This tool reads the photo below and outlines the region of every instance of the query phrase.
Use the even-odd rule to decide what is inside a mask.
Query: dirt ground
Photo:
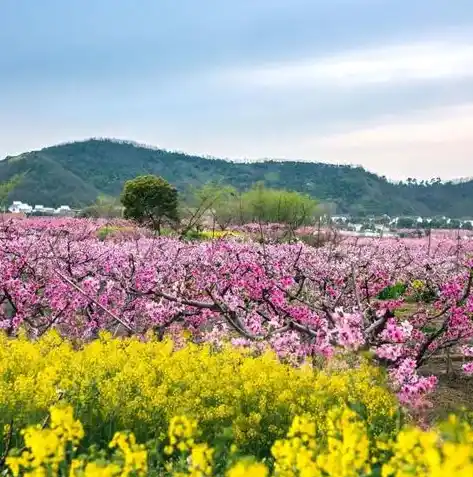
[[[422,370],[423,373],[433,374],[437,376],[439,381],[436,389],[429,399],[432,403],[432,408],[427,411],[427,420],[431,422],[445,419],[449,414],[464,410],[473,412],[473,378],[465,375],[461,369],[462,362],[458,361],[451,363],[451,368],[448,373],[446,363],[442,361],[438,362],[434,362]]]
[[[429,363],[420,370],[422,374],[437,376],[439,381],[436,390],[429,398],[432,404],[432,408],[427,411],[427,421],[432,422],[444,419],[451,413],[457,412],[463,409],[473,412],[473,377],[468,377],[463,373],[461,368],[464,361],[460,359],[451,359],[448,367],[446,356],[443,358],[434,357]],[[409,315],[416,311],[418,304],[406,303],[403,308],[397,311],[396,316]]]

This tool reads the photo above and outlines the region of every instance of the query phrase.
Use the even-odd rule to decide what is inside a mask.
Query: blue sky
[[[237,159],[277,158],[338,163],[355,163],[394,179],[473,176],[473,1],[467,0],[11,0],[0,0],[0,157],[66,141],[100,136],[129,139],[164,148]]]

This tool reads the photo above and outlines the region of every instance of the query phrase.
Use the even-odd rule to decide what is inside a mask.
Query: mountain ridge
[[[19,173],[25,173],[23,181],[11,194],[9,199],[55,206],[63,204],[80,207],[90,204],[99,194],[118,195],[125,181],[138,175],[149,173],[160,175],[183,191],[190,185],[198,186],[212,180],[230,184],[242,190],[261,180],[269,186],[297,190],[322,200],[336,203],[339,213],[362,214],[415,215],[445,215],[453,217],[473,217],[473,180],[420,183],[397,183],[366,170],[362,166],[326,164],[322,162],[292,161],[269,159],[258,161],[240,161],[188,154],[180,151],[169,151],[145,144],[121,139],[93,138],[86,140],[63,143],[5,158],[0,163],[0,181],[4,181]]]

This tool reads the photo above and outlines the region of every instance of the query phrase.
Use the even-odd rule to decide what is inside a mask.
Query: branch
[[[255,335],[248,331],[246,329],[235,311],[229,309],[225,304],[214,298],[212,293],[210,289],[205,289],[206,292],[213,301],[218,310],[227,320],[232,327],[238,332],[247,338],[253,340],[261,340],[265,337],[260,335]]]
[[[424,362],[423,357],[426,352],[432,343],[446,331],[448,324],[448,318],[446,318],[441,327],[436,332],[432,333],[429,337],[424,343],[419,350],[416,357],[417,367],[420,367],[423,362]]]
[[[119,317],[109,310],[107,309],[96,300],[91,297],[81,288],[76,284],[69,279],[56,269],[53,271],[62,279],[71,286],[77,291],[92,302],[101,309],[107,314],[115,320],[122,325],[129,331],[133,333],[135,331],[128,324]]]
[[[457,302],[457,304],[461,304],[461,302],[465,301],[468,297],[470,295],[473,283],[473,269],[471,269],[470,268],[469,273],[468,281],[461,299]]]
[[[335,301],[332,307],[333,309],[337,308],[340,302],[347,290],[349,283],[349,281],[347,280],[343,288],[340,292]],[[327,307],[328,309],[328,306]]]
[[[389,316],[386,312],[385,315],[377,320],[373,323],[367,328],[364,331],[365,336],[367,336],[381,328],[383,328],[389,318]]]
[[[176,322],[180,321],[185,317],[195,316],[200,312],[184,310],[177,313],[170,318],[165,324],[157,326],[153,329],[154,332],[157,336],[159,340],[163,340],[165,329],[172,324]]]
[[[317,334],[313,329],[308,327],[308,326],[298,323],[292,319],[290,321],[291,326],[300,331],[302,331],[313,337],[317,337]]]
[[[286,312],[282,319],[284,321],[289,321],[288,324],[269,333],[268,336],[270,336],[277,333],[286,331],[292,328],[299,330],[297,331],[302,331],[308,334],[313,337],[316,337],[317,335],[316,331],[306,325],[303,325],[297,322]],[[267,304],[275,313],[279,315],[278,311],[274,305],[268,300],[265,297],[264,300]],[[267,321],[270,321],[268,317],[261,311],[256,312]]]
[[[209,309],[215,311],[219,310],[215,303],[203,302],[201,301],[182,299],[174,296],[162,291],[156,290],[151,290],[147,292],[141,292],[137,290],[132,290],[132,293],[143,296],[148,295],[155,295],[163,298],[169,301],[183,305],[190,306],[202,309]]]
[[[352,279],[352,284],[355,297],[358,308],[359,311],[363,310],[362,309],[361,303],[358,291],[357,283],[356,278],[356,272],[355,267],[356,266],[352,265],[351,277]]]

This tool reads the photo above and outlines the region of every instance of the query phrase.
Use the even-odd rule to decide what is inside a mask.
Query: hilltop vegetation
[[[321,163],[267,161],[255,163],[238,163],[143,147],[131,143],[94,139],[85,141],[60,145],[7,158],[0,163],[0,182],[5,182],[19,174],[25,174],[20,184],[9,196],[9,200],[20,200],[31,203],[41,203],[53,206],[68,204],[74,207],[80,207],[93,203],[99,195],[119,196],[125,181],[144,174],[153,174],[161,176],[183,193],[190,186],[200,186],[211,181],[231,185],[240,190],[248,190],[255,182],[264,181],[268,187],[302,192],[323,201],[337,204],[337,212],[358,215],[376,214],[469,217],[473,209],[473,181],[457,183],[442,183],[438,181],[419,183],[412,181],[401,184],[392,183],[359,167],[330,165]]]

